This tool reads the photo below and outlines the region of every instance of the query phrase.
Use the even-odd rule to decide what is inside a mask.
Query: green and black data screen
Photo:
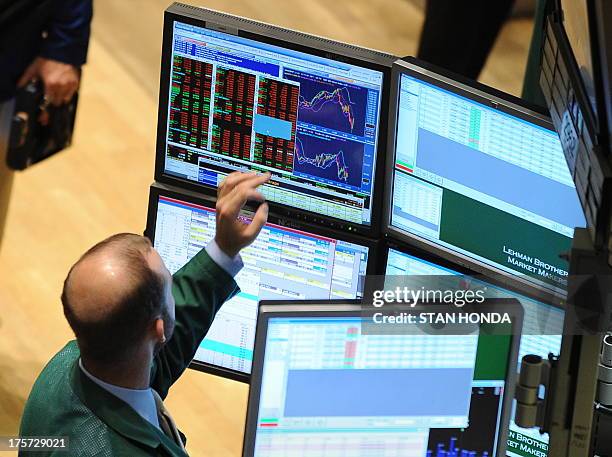
[[[565,288],[569,264],[559,256],[570,249],[574,227],[585,227],[585,219],[556,132],[476,102],[405,74],[401,76],[391,222],[393,227],[435,242],[441,246],[508,273],[525,276],[537,284]]]

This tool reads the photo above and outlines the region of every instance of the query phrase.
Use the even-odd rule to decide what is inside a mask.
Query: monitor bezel
[[[575,56],[574,47],[566,30],[565,18],[566,14],[561,0],[556,0],[550,4],[553,14],[551,24],[553,31],[556,35],[557,44],[562,52],[558,58],[562,59],[570,77],[576,99],[580,106],[585,123],[593,139],[604,146],[610,146],[612,138],[612,106],[610,106],[612,95],[610,90],[604,90],[609,86],[612,75],[612,57],[610,49],[612,44],[612,30],[607,20],[612,17],[612,9],[607,2],[600,0],[571,0],[584,2],[585,11],[589,29],[585,33],[589,40],[590,55],[588,55],[593,85],[594,107],[589,99],[586,85],[582,76]]]
[[[408,58],[404,60],[398,60],[394,63],[392,71],[391,97],[392,103],[389,112],[389,126],[396,126],[389,129],[386,175],[387,176],[384,196],[385,216],[383,232],[422,251],[431,252],[440,258],[453,262],[453,264],[479,274],[487,275],[494,274],[506,277],[509,282],[514,282],[521,290],[536,294],[547,294],[560,300],[566,298],[566,292],[559,288],[549,287],[523,278],[517,275],[500,269],[495,266],[473,258],[454,249],[444,246],[417,234],[407,232],[391,225],[397,122],[399,103],[399,87],[402,74],[406,74],[486,106],[557,133],[550,118],[539,112],[532,106],[515,97],[479,83],[471,81],[425,63],[415,58]]]
[[[252,380],[250,384],[243,442],[242,457],[252,457],[254,453],[263,370],[268,323],[269,319],[275,317],[320,317],[332,315],[337,316],[361,317],[364,309],[361,300],[348,300],[336,303],[322,300],[311,300],[290,302],[282,300],[265,300],[260,302],[254,348]],[[505,456],[517,374],[519,347],[522,334],[523,316],[523,309],[519,301],[515,299],[487,299],[482,304],[472,305],[471,310],[485,312],[493,301],[501,312],[508,312],[511,317],[512,325],[512,335],[506,370],[507,374],[504,387],[504,397],[498,427],[496,457],[501,457]],[[426,309],[430,304],[404,305],[413,311],[420,308]]]
[[[608,1],[600,0],[595,0],[595,5],[589,19],[590,23],[590,27],[596,29],[598,50],[598,54],[595,59],[599,61],[596,64],[600,75],[599,82],[599,87],[600,93],[603,92],[603,97],[600,97],[603,101],[602,117],[606,117],[605,122],[600,122],[600,136],[604,138],[604,142],[608,148],[608,153],[612,153],[612,23],[610,19],[612,16],[612,7]]]
[[[166,197],[214,209],[216,200],[215,195],[192,191],[174,187],[159,183],[154,183],[150,186],[146,228],[144,234],[154,246],[155,240],[155,230],[159,197]],[[376,239],[371,239],[355,234],[342,233],[326,227],[322,227],[286,218],[270,213],[268,219],[270,223],[327,237],[362,245],[368,247],[368,263],[366,269],[366,275],[371,275],[375,273],[378,262],[378,257],[380,241]],[[238,371],[194,359],[190,364],[189,368],[241,382],[249,383],[251,375]]]
[[[214,187],[166,174],[165,169],[165,162],[170,75],[170,63],[172,51],[173,26],[175,21],[197,26],[302,52],[379,71],[383,74],[383,82],[380,97],[380,117],[378,126],[377,155],[375,163],[374,182],[371,192],[371,205],[370,224],[358,224],[277,203],[270,202],[270,209],[285,217],[297,217],[331,227],[346,227],[353,232],[374,237],[378,236],[382,229],[382,198],[384,187],[385,158],[387,147],[386,143],[388,135],[386,121],[388,115],[391,69],[392,64],[396,57],[388,54],[335,41],[208,9],[175,3],[165,11],[164,17],[157,130],[155,170],[155,181],[177,185],[194,191],[215,190]]]

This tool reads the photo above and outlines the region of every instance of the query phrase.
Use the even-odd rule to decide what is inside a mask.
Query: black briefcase
[[[15,107],[11,126],[7,156],[7,164],[11,169],[22,170],[51,156],[69,147],[72,140],[78,97],[77,92],[68,103],[56,107],[45,102],[43,82],[39,81],[32,81],[22,88],[18,89],[15,99]]]

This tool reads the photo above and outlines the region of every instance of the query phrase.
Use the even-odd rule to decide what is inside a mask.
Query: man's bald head
[[[166,289],[169,278],[164,278],[165,267],[153,249],[148,239],[134,234],[117,234],[97,244],[86,252],[72,267],[64,283],[62,298],[64,313],[76,336],[83,357],[99,363],[104,363],[129,358],[144,340],[156,319],[160,318],[169,319],[166,301]]]

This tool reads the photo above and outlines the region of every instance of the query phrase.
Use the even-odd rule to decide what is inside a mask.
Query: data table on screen
[[[522,333],[519,348],[517,372],[523,356],[531,354],[538,355],[547,360],[549,354],[558,355],[560,351],[564,319],[564,310],[542,303],[520,294],[498,287],[475,278],[470,278],[469,281],[474,287],[486,289],[486,297],[517,298],[522,305],[524,313]],[[460,275],[460,273],[390,247],[388,254],[386,268],[386,275],[395,276],[405,276],[410,279],[415,275],[424,277],[429,275],[434,276]],[[511,439],[518,434],[535,440],[545,446],[548,442],[548,434],[543,435],[536,431],[523,429],[517,426],[512,419],[510,425]],[[517,457],[521,455],[508,450],[507,455],[511,457]],[[449,450],[447,446],[442,448],[442,450]],[[435,451],[431,457],[436,457]],[[446,455],[442,451],[440,455]]]
[[[522,305],[524,314],[521,341],[519,348],[519,363],[523,355],[536,354],[546,358],[549,353],[558,354],[560,349],[564,318],[564,311],[559,308],[540,302],[526,296],[492,284],[481,279],[464,275],[454,270],[443,267],[437,264],[403,252],[390,247],[388,254],[385,273],[389,276],[405,276],[407,281],[413,276],[447,276],[452,275],[466,277],[468,281],[461,282],[462,286],[470,285],[473,289],[482,288],[487,298],[517,298]]]
[[[319,457],[323,455],[327,457],[360,457],[364,456],[389,457],[424,457],[427,444],[428,435],[427,431],[416,431],[403,434],[384,432],[372,432],[364,433],[363,431],[336,433],[331,437],[325,432],[319,433],[314,431],[301,433],[297,432],[282,436],[272,433],[258,435],[258,442],[255,456],[276,457]]]
[[[563,294],[567,283],[568,263],[559,255],[569,249],[574,228],[585,226],[584,215],[556,132],[540,125],[541,121],[527,114],[518,115],[481,103],[410,74],[399,75],[399,91],[390,225],[402,232],[423,238],[445,250],[469,259],[475,264],[516,276],[535,285]]]
[[[243,373],[250,373],[253,350],[258,301],[264,299],[352,299],[362,295],[362,278],[366,272],[369,252],[367,247],[269,223],[264,226],[255,242],[240,253],[244,266],[235,279],[241,291],[220,308],[207,335],[198,348],[195,360]],[[171,198],[159,197],[155,233],[154,244],[171,273],[175,273],[214,239],[216,225],[214,209]]]
[[[321,316],[315,317],[267,317],[261,377],[257,376],[257,418],[254,456],[284,457],[324,455],[344,457],[389,456],[420,457],[443,455],[450,451],[461,455],[494,456],[504,393],[504,367],[496,375],[478,362],[479,335],[477,328],[473,334],[451,335],[432,334],[416,327],[398,334],[374,334],[367,331],[362,317]],[[496,362],[502,366],[508,362],[509,353],[500,350]]]

